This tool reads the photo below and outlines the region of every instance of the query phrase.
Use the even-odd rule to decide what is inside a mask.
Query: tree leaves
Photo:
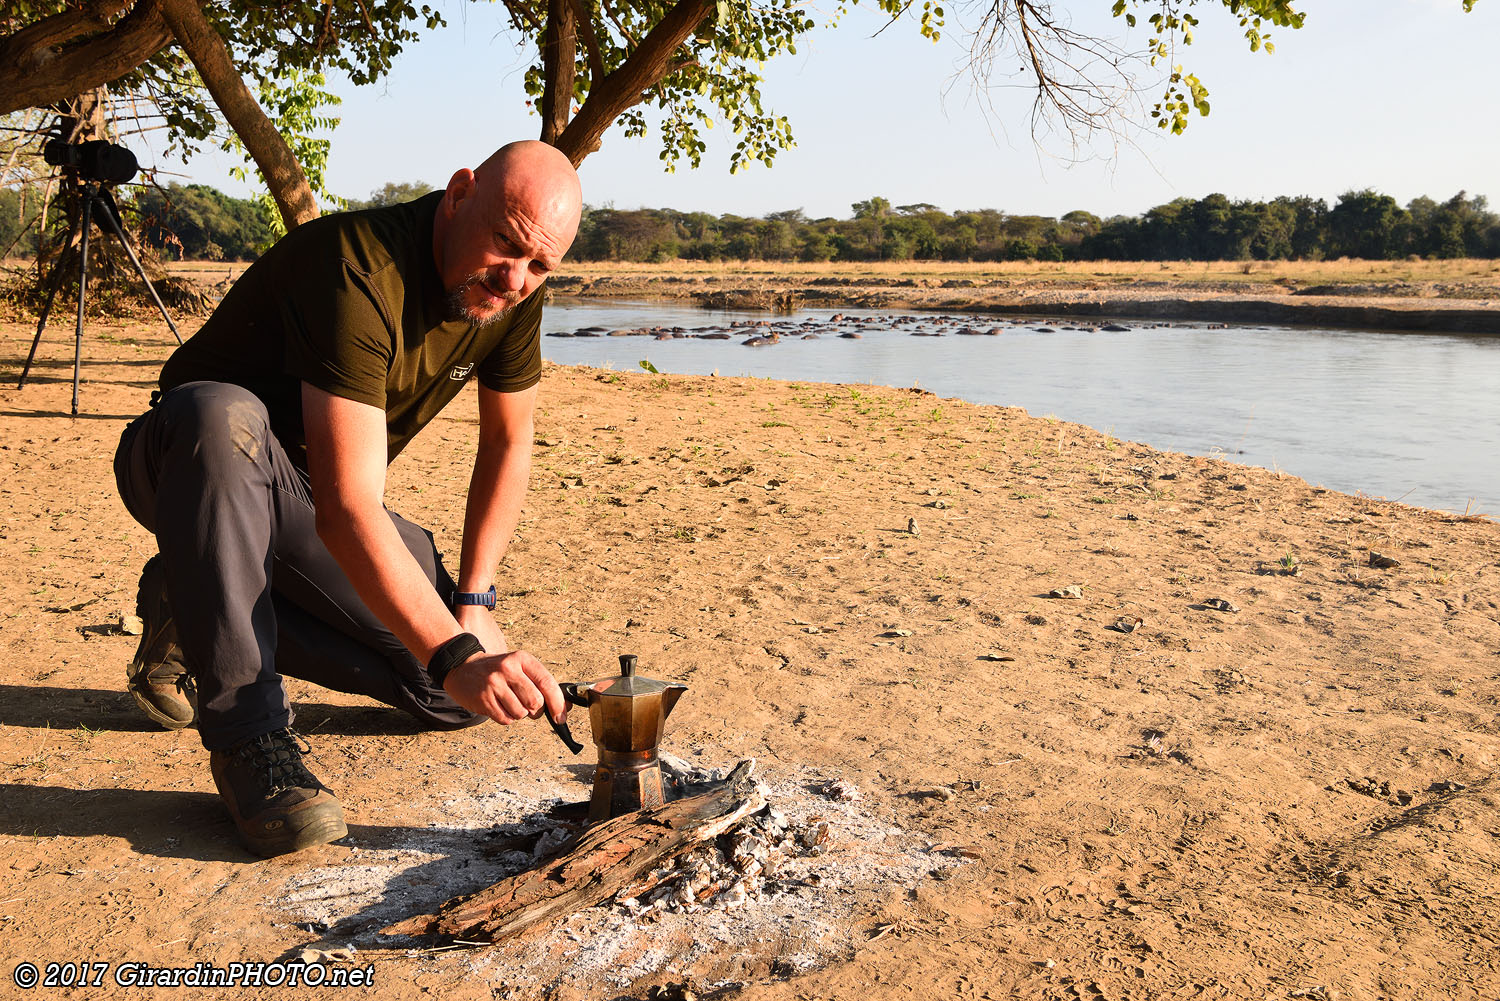
[[[1297,29],[1303,26],[1306,14],[1294,8],[1294,0],[1218,0],[1243,30],[1250,51],[1271,54],[1276,50],[1267,26]],[[1174,56],[1179,43],[1184,47],[1192,44],[1200,21],[1189,9],[1200,0],[1147,0],[1154,13],[1146,19],[1152,34],[1145,48],[1150,66]],[[1161,98],[1150,111],[1150,117],[1158,127],[1178,135],[1186,129],[1191,111],[1205,117],[1209,112],[1208,91],[1196,75],[1184,72],[1182,65],[1176,64],[1167,79]],[[1138,24],[1132,10],[1143,0],[1113,0],[1111,13],[1132,28]],[[1473,0],[1464,0],[1465,10],[1471,9]]]

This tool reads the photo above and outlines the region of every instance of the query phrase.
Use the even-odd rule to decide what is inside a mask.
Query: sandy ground
[[[778,797],[833,824],[834,850],[820,860],[829,888],[641,932],[631,942],[587,914],[568,930],[497,948],[420,953],[371,929],[494,880],[491,828],[587,793],[587,771],[542,724],[423,735],[392,711],[295,682],[290,686],[320,774],[344,801],[352,838],[289,858],[258,862],[235,846],[194,731],[155,732],[122,690],[135,639],[114,630],[154,542],[121,508],[108,465],[121,426],[141,409],[171,341],[157,325],[91,325],[81,416],[68,417],[72,338],[51,334],[27,388],[11,389],[32,329],[0,324],[0,642],[1,983],[21,960],[185,965],[285,958],[304,946],[358,945],[382,997],[645,997],[651,986],[697,977],[700,995],[768,999],[874,997],[1492,999],[1500,995],[1500,535],[1495,523],[1325,491],[1294,478],[1114,440],[1084,427],[905,390],[548,368],[543,380],[531,494],[499,588],[507,632],[570,681],[605,675],[619,652],[639,653],[644,672],[690,686],[669,723],[666,749],[712,766],[755,755]],[[476,418],[467,393],[391,469],[389,504],[435,529],[442,550],[456,552]],[[817,783],[837,776],[863,793],[855,804],[818,804]],[[327,996],[328,988],[246,990],[244,996]],[[27,996],[107,996],[120,990],[71,989]],[[1400,562],[1373,569],[1371,549]],[[1075,584],[1081,599],[1046,597]]]

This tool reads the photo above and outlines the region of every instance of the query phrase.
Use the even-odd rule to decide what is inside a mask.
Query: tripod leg
[[[114,233],[120,241],[136,271],[141,278],[154,302],[179,344],[183,343],[178,330],[144,270],[129,241],[108,205],[100,204],[101,214],[105,217]]]
[[[75,338],[75,359],[72,404],[72,414],[76,417],[79,407],[79,386],[81,371],[81,344],[85,311],[88,258],[89,234],[91,222],[91,210],[97,191],[97,187],[89,190],[84,199],[82,219],[82,232],[80,248],[80,268],[77,319]]]
[[[46,325],[56,296],[60,290],[64,274],[59,262],[55,263],[52,273],[49,277],[50,287],[41,311],[36,332],[27,360],[17,384],[17,390],[23,387],[32,365],[41,337]],[[76,230],[77,219],[70,228],[64,247],[71,246]]]

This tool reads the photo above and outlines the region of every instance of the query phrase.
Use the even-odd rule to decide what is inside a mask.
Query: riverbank
[[[1476,260],[1396,262],[1113,262],[964,264],[921,262],[892,262],[860,265],[673,262],[657,265],[569,262],[548,280],[554,295],[693,301],[710,307],[785,310],[803,307],[955,311],[1012,315],[1320,325],[1351,328],[1500,334],[1500,262]]]
[[[1291,476],[1163,451],[1004,407],[971,405],[918,391],[547,366],[541,388],[531,492],[501,579],[501,619],[510,635],[571,681],[606,675],[620,651],[639,654],[643,672],[690,686],[667,726],[666,750],[712,766],[754,755],[781,795],[806,799],[833,824],[823,883],[626,939],[601,937],[588,923],[492,949],[420,953],[375,935],[384,922],[489,882],[504,853],[493,825],[587,793],[588,773],[542,724],[420,735],[396,713],[294,681],[290,693],[317,755],[313,767],[345,803],[352,839],[279,861],[254,862],[235,846],[194,732],[154,732],[122,690],[135,639],[115,631],[155,542],[125,514],[110,483],[109,460],[122,424],[142,408],[171,337],[152,324],[90,327],[80,419],[69,418],[72,338],[44,339],[35,382],[12,389],[32,329],[0,324],[0,553],[11,572],[0,580],[0,759],[7,771],[0,834],[11,875],[6,905],[10,958],[223,965],[356,944],[386,996],[614,998],[694,977],[700,998],[903,997],[913,988],[973,997],[1480,999],[1499,994],[1500,836],[1500,525],[1315,488]],[[390,506],[435,530],[440,550],[456,554],[477,421],[472,390],[426,431],[389,471]],[[872,870],[870,858],[898,847],[925,860],[917,869]],[[861,798],[817,806],[825,781],[850,783]],[[283,987],[246,996],[323,997],[318,990]],[[790,930],[775,915],[795,905],[807,917]],[[58,942],[87,943],[86,955],[62,957]]]

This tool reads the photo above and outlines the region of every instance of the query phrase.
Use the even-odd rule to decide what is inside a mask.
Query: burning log
[[[706,792],[599,823],[585,830],[568,849],[537,867],[507,878],[474,894],[450,900],[434,914],[414,916],[381,930],[388,935],[436,936],[473,941],[498,941],[542,924],[549,924],[639,884],[653,869],[705,842],[710,842],[765,806],[765,798],[753,779],[754,759],[741,762],[721,784]]]

